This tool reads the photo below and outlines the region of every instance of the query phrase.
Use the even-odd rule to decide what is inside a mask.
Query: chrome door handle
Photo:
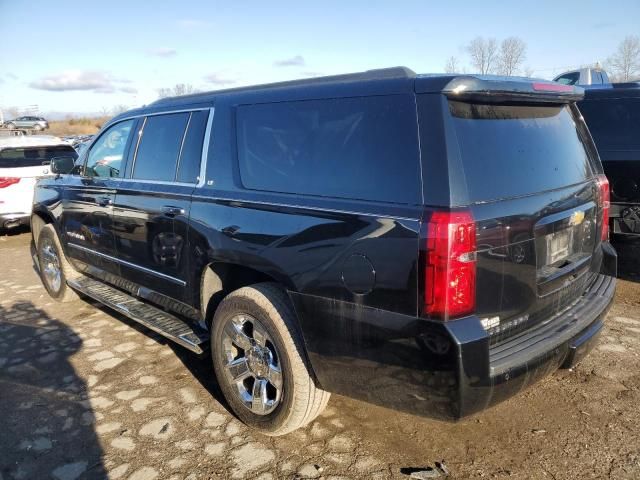
[[[166,216],[170,217],[174,217],[178,215],[182,215],[186,214],[184,209],[180,207],[170,206],[163,206],[161,210]]]
[[[101,206],[111,206],[113,203],[112,199],[109,197],[99,197],[98,200],[98,204]]]

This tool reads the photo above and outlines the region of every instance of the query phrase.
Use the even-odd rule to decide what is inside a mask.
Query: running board
[[[82,278],[67,281],[68,285],[79,292],[98,301],[150,329],[188,349],[200,355],[204,352],[203,348],[208,341],[208,332],[186,322],[162,310],[101,282],[86,276]]]

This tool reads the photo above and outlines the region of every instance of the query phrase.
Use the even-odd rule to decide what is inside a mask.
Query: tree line
[[[534,69],[525,65],[527,54],[527,44],[518,37],[508,37],[499,42],[496,38],[478,36],[472,40],[463,48],[468,57],[469,67],[463,65],[458,57],[450,56],[447,60],[444,67],[446,73],[466,73],[495,74],[508,76],[521,75],[529,77],[533,75]],[[604,67],[613,82],[626,82],[640,80],[640,37],[635,35],[629,35],[622,40],[615,51],[604,62]]]

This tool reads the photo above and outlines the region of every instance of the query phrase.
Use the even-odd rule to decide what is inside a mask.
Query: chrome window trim
[[[124,179],[118,179],[119,181],[129,183],[157,184],[160,185],[172,185],[185,186],[194,187],[195,183],[182,182],[172,181],[148,180],[144,180],[131,178],[126,178]]]
[[[189,113],[197,111],[209,110],[213,110],[213,108],[207,107],[199,107],[197,108],[182,109],[176,110],[172,110],[157,112],[151,112],[141,113],[134,115],[129,116],[118,119],[118,123],[125,120],[138,118],[145,117],[155,116],[167,114],[182,113]]]
[[[174,182],[177,182],[178,174],[180,168],[182,157],[183,149],[186,137],[188,133],[191,120],[194,112],[190,112],[185,129],[183,135],[177,160],[174,176]]]
[[[129,170],[129,174],[132,178],[134,172],[138,151],[147,121],[147,117],[144,117],[143,122],[139,129],[137,133],[136,145],[132,159],[131,169]],[[125,173],[126,175],[126,168]]]
[[[209,116],[207,122],[203,144],[201,160],[200,171],[196,188],[202,188],[205,184],[206,176],[206,172],[207,162],[209,150],[210,138],[212,127],[215,110],[215,107],[211,107],[209,110]]]
[[[68,246],[103,258],[114,261],[114,262],[131,267],[139,270],[159,277],[170,281],[184,287],[186,286],[186,282],[182,280],[176,278],[132,263],[91,249],[69,242]]]

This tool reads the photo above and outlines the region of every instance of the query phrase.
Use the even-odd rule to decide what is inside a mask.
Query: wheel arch
[[[237,289],[259,283],[270,282],[280,285],[286,293],[294,289],[293,283],[277,275],[236,263],[228,262],[212,262],[205,266],[200,278],[200,307],[205,321],[209,327],[217,308],[224,297]]]
[[[32,211],[30,222],[30,227],[34,244],[37,245],[39,234],[42,227],[47,224],[53,224],[54,228],[57,231],[56,225],[52,215],[48,212],[39,210]]]

